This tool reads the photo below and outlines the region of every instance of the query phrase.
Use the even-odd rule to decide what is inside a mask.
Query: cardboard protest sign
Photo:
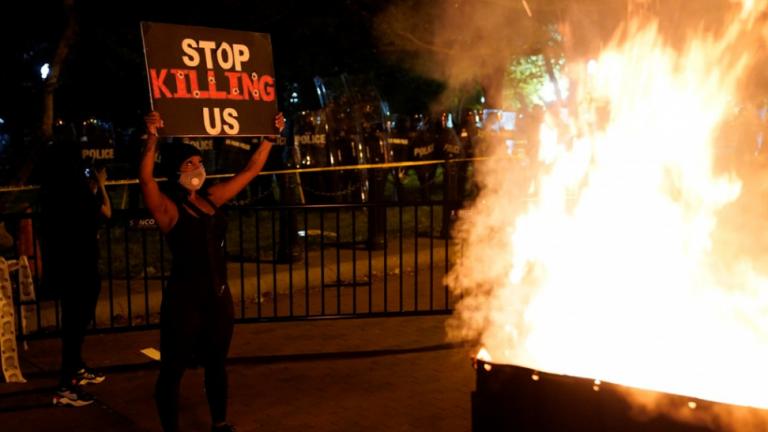
[[[275,135],[274,120],[277,110],[271,42],[268,34],[166,24],[143,22],[141,26],[152,110],[160,112],[165,125],[160,133],[169,136],[238,136]]]

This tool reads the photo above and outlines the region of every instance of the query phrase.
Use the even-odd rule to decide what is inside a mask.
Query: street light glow
[[[49,74],[50,70],[49,64],[47,63],[43,64],[40,69],[41,78],[44,80],[46,79]]]

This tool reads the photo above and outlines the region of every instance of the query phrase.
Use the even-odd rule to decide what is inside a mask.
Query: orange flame
[[[464,298],[458,308],[460,336],[478,337],[496,363],[512,363],[544,371],[600,379],[626,385],[735,404],[768,408],[768,279],[753,259],[735,260],[716,240],[751,225],[728,226],[720,216],[738,199],[746,183],[732,172],[718,173],[717,136],[723,121],[729,116],[758,41],[765,44],[756,16],[766,11],[766,1],[748,0],[721,34],[698,34],[678,49],[664,42],[655,23],[631,23],[590,66],[570,63],[571,82],[580,83],[569,115],[549,115],[541,131],[541,157],[546,166],[538,181],[538,199],[531,202],[511,199],[522,191],[513,161],[500,155],[477,168],[481,194],[457,226],[456,235],[463,252],[447,281]]]
[[[491,362],[492,360],[490,353],[484,348],[480,348],[475,357],[478,361],[479,360],[487,362]]]

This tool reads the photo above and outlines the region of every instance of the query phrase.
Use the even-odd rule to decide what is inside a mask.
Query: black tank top
[[[167,235],[167,239],[172,255],[172,266],[169,287],[171,292],[182,290],[185,298],[194,298],[204,301],[213,296],[221,296],[227,287],[226,261],[224,243],[227,222],[225,214],[205,195],[200,195],[214,210],[213,214],[208,214],[199,208],[187,198],[177,203],[179,218]]]

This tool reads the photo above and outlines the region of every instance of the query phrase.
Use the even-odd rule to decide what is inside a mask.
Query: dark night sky
[[[394,112],[405,113],[424,111],[443,88],[441,83],[419,76],[400,63],[395,63],[380,47],[373,32],[378,17],[396,3],[409,10],[437,12],[447,4],[439,0],[338,0],[308,1],[290,0],[268,1],[246,0],[195,1],[101,0],[75,0],[79,23],[79,34],[63,72],[56,100],[56,115],[72,121],[94,116],[122,124],[137,122],[148,108],[148,96],[139,26],[140,21],[149,21],[203,26],[269,33],[272,41],[279,103],[285,103],[288,84],[298,83],[305,108],[314,108],[317,103],[312,83],[312,77],[336,78],[343,74],[363,77],[375,85]],[[26,0],[14,3],[14,12],[4,11],[5,24],[2,31],[3,66],[0,70],[0,83],[4,95],[0,100],[0,117],[33,129],[40,119],[42,82],[38,69],[43,63],[51,61],[66,21],[62,0]],[[614,19],[607,19],[626,10],[626,0],[528,0],[535,11],[550,11],[553,20],[576,11],[584,24],[572,34],[575,45],[602,40],[593,34],[596,28],[602,28],[603,37],[610,34]],[[669,28],[678,28],[682,19],[711,13],[723,0],[697,0],[694,8],[689,0],[669,0],[659,4],[663,25],[666,19]],[[527,20],[517,2],[453,0],[447,5],[462,4],[466,7],[497,5],[520,9],[516,14]],[[430,23],[418,13],[413,21],[429,30]],[[511,32],[507,40],[517,41],[516,26],[510,23]]]
[[[56,115],[73,121],[94,115],[120,124],[138,121],[149,106],[139,26],[140,21],[150,21],[224,28],[269,33],[272,41],[277,82],[280,91],[286,91],[289,83],[298,83],[307,109],[316,103],[311,85],[313,76],[332,78],[344,74],[369,77],[394,108],[404,112],[426,109],[427,100],[439,91],[439,83],[418,77],[384,59],[378,51],[371,30],[375,17],[388,3],[374,0],[327,0],[320,2],[284,0],[278,2],[225,0],[216,2],[123,0],[115,1],[76,0],[79,34],[60,78],[61,83],[56,95]],[[7,94],[13,95],[0,101],[0,116],[30,126],[40,115],[42,81],[38,72],[41,65],[51,61],[66,22],[62,1],[19,2],[20,10],[13,13],[13,20],[21,24],[21,28],[6,36],[11,42],[4,49],[9,51],[2,78]],[[279,94],[281,104],[285,98]]]

